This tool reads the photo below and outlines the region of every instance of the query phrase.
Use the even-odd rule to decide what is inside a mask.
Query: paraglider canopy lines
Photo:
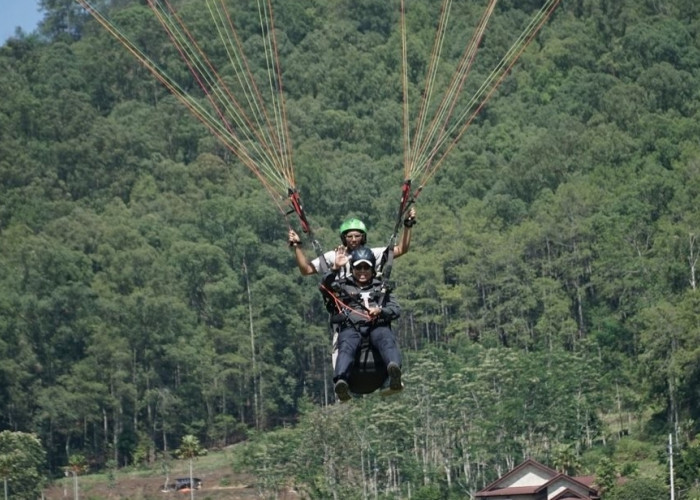
[[[540,9],[531,18],[528,24],[471,97],[463,98],[462,93],[488,24],[493,14],[497,0],[489,0],[469,42],[429,122],[428,115],[436,89],[435,81],[452,4],[452,0],[443,0],[438,24],[427,70],[419,109],[411,138],[410,123],[410,105],[408,93],[407,68],[408,64],[406,44],[404,0],[401,1],[402,57],[404,93],[404,142],[406,149],[404,153],[404,178],[415,181],[414,199],[464,134],[475,118],[497,89],[517,60],[555,10],[561,0],[546,0]]]
[[[204,99],[190,94],[87,0],[75,0],[84,8],[179,100],[197,118],[206,126],[215,137],[258,177],[282,213],[286,213],[282,204],[290,188],[294,189],[295,185],[290,142],[282,92],[281,72],[278,58],[270,0],[257,0],[267,73],[267,91],[264,95],[254,77],[233,21],[222,0],[204,0],[215,30],[224,48],[233,76],[231,83],[222,77],[211,60],[168,0],[148,0],[148,4],[203,93]],[[235,94],[231,89],[231,85],[237,85]]]

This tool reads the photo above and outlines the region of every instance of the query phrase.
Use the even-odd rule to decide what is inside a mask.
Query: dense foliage
[[[7,499],[10,491],[13,498],[20,500],[31,500],[41,496],[41,490],[46,478],[44,473],[46,453],[39,439],[34,435],[21,432],[1,431],[0,436],[0,477],[3,483],[3,491]]]
[[[528,456],[573,473],[593,472],[619,435],[630,433],[654,446],[641,456],[662,460],[668,432],[683,450],[677,459],[684,489],[692,488],[700,466],[696,441],[700,411],[700,298],[698,294],[700,159],[700,5],[693,1],[572,0],[564,3],[418,199],[418,220],[410,253],[398,260],[393,275],[404,312],[398,328],[406,360],[406,392],[394,400],[371,398],[338,408],[333,401],[325,314],[313,278],[301,278],[286,245],[287,224],[254,177],[228,153],[105,32],[69,0],[46,0],[41,32],[12,39],[0,48],[0,347],[0,429],[35,433],[44,445],[52,471],[68,464],[71,454],[84,453],[94,467],[148,463],[178,447],[182,436],[192,435],[210,449],[295,421],[299,426],[256,438],[250,460],[273,488],[292,476],[315,496],[347,498],[370,490],[413,492],[415,499],[475,491]],[[334,228],[348,215],[365,219],[372,244],[385,243],[402,179],[400,40],[395,2],[285,0],[274,5],[298,185],[319,238],[327,248],[338,243]],[[142,2],[112,2],[111,17],[175,74],[183,68]],[[428,59],[439,2],[413,1],[408,8],[410,85],[418,93]],[[485,39],[472,76],[476,85],[496,56],[492,51],[517,35],[528,2],[503,1]],[[457,9],[445,63],[457,60],[477,9]],[[258,32],[255,2],[236,2],[234,10],[245,43],[254,46]],[[183,2],[195,22],[205,13]],[[255,71],[263,71],[263,55],[250,61]],[[649,480],[663,489],[663,476]]]

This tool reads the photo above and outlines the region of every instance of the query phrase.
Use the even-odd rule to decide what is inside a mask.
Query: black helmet
[[[369,264],[374,270],[376,262],[374,253],[372,250],[366,247],[362,246],[354,250],[351,254],[351,264],[353,268],[358,264],[362,262]]]

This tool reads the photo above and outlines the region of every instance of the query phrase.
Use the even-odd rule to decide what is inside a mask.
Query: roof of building
[[[484,498],[494,496],[522,495],[530,495],[535,493],[539,488],[539,486],[521,486],[519,487],[510,487],[499,489],[493,489],[488,491],[484,490],[477,492],[477,496],[481,498],[482,496]]]
[[[535,495],[546,491],[550,500],[594,500],[599,498],[597,490],[594,486],[595,477],[590,475],[584,476],[570,476],[558,472],[532,459],[528,459],[475,494],[477,498],[502,497],[513,497],[529,495]],[[538,484],[528,484],[512,485],[518,482],[532,481],[534,477]],[[553,497],[548,495],[561,488],[564,488]]]
[[[496,489],[498,485],[506,481],[510,478],[515,476],[527,468],[534,468],[549,478],[553,477],[559,474],[558,472],[532,459],[528,459],[523,462],[507,473],[491,483],[481,490],[484,492],[491,490]]]

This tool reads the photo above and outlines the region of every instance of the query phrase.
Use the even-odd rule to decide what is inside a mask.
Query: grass
[[[78,476],[78,492],[80,500],[165,500],[180,499],[185,500],[190,498],[189,492],[162,491],[166,480],[163,462],[144,469],[124,469],[108,473],[97,473]],[[233,470],[234,453],[230,448],[220,451],[212,452],[193,461],[193,476],[203,479],[203,488],[194,492],[194,497],[201,500],[246,499],[258,498],[258,492],[254,485],[252,476]],[[45,500],[63,500],[74,497],[72,477],[57,479],[45,492]],[[176,478],[189,477],[189,462],[185,460],[171,460],[169,464],[168,482],[173,484]]]

